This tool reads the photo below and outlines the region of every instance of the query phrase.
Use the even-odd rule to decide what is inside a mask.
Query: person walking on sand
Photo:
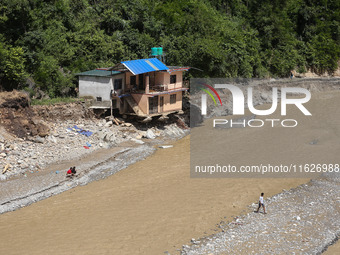
[[[265,193],[261,193],[261,195],[259,199],[259,205],[257,210],[256,213],[258,213],[260,208],[261,208],[262,205],[264,212],[264,214],[266,214],[264,200],[263,198],[264,194]]]

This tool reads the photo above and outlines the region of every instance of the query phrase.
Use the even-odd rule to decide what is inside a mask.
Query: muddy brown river
[[[182,245],[190,242],[191,238],[197,238],[218,232],[216,224],[223,220],[232,220],[232,216],[236,216],[248,210],[247,205],[256,202],[260,193],[265,192],[266,198],[285,190],[307,182],[310,178],[264,178],[260,180],[252,178],[216,178],[212,179],[202,178],[190,178],[190,135],[173,144],[173,148],[159,149],[151,156],[103,180],[93,182],[85,186],[78,187],[16,211],[0,215],[0,254],[59,254],[163,254],[167,251],[172,254],[177,254]],[[308,107],[316,115],[315,122],[308,120],[308,125],[295,131],[298,138],[294,140],[294,145],[286,155],[290,157],[297,154],[303,157],[311,158],[310,151],[304,150],[312,139],[318,139],[318,145],[311,145],[313,155],[323,154],[325,160],[332,160],[340,153],[339,92],[322,92],[314,96]],[[235,163],[238,156],[250,155],[248,163],[257,157],[252,146],[248,152],[243,145],[255,135],[261,140],[261,131],[231,129],[227,132],[231,142],[238,137],[238,142],[232,145],[234,151],[242,151],[242,153],[233,155]],[[275,153],[265,136],[269,132],[262,132],[262,142],[267,143],[261,146],[261,155],[269,154],[275,157]],[[290,137],[290,133],[285,131],[279,139],[283,142]],[[330,109],[327,115],[323,109]],[[301,123],[307,122],[301,119]]]

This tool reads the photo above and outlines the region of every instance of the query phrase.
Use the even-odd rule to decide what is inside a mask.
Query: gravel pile
[[[220,222],[219,227],[222,231],[217,234],[197,240],[193,240],[190,246],[184,244],[181,255],[212,254],[319,254],[325,250],[329,245],[336,241],[340,233],[340,180],[339,173],[333,173],[321,177],[297,188],[276,195],[266,200],[266,208],[267,214],[253,212],[257,209],[257,204],[250,205],[248,214],[236,218],[231,222]]]

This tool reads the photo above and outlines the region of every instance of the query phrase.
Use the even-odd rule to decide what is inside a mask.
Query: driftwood
[[[120,125],[117,120],[113,117],[113,120],[118,127]]]
[[[115,118],[118,123],[123,124],[124,122],[124,121],[118,118]]]

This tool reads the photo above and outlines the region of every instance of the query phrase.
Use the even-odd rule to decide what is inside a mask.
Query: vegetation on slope
[[[0,86],[8,90],[28,87],[25,81],[29,76],[39,88],[51,97],[71,95],[76,84],[75,73],[99,67],[108,67],[125,60],[149,57],[151,47],[162,46],[166,53],[166,65],[187,65],[202,69],[202,72],[193,71],[189,74],[195,76],[232,77],[263,77],[274,76],[283,77],[288,75],[291,69],[302,71],[309,69],[318,73],[335,72],[340,55],[340,2],[336,0],[323,0],[319,1],[305,0],[192,0],[185,1],[179,0],[162,1],[158,0],[74,0],[2,0],[0,4]]]

